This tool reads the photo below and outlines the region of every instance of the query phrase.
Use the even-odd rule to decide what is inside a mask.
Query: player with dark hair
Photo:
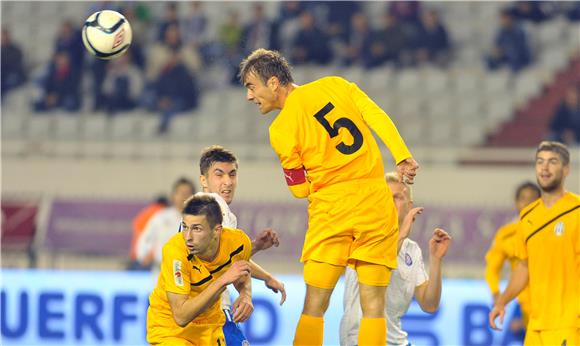
[[[499,316],[502,324],[505,313],[505,305],[515,298],[529,284],[531,308],[524,345],[579,345],[580,339],[580,196],[565,190],[564,183],[570,172],[570,155],[566,146],[558,142],[545,141],[540,143],[536,151],[535,170],[538,184],[541,190],[541,198],[532,203],[521,211],[516,244],[516,254],[520,260],[512,274],[506,290],[498,297],[492,310],[489,315],[489,323],[493,329],[498,329],[495,319]]]
[[[229,204],[233,201],[238,182],[238,160],[234,153],[217,144],[203,149],[200,161],[200,173],[199,182],[204,192],[214,197],[221,207],[224,227],[237,228],[237,216],[229,209]],[[222,295],[222,309],[226,317],[226,323],[223,328],[227,346],[243,345],[246,338],[241,330],[231,317],[231,301],[227,289]],[[252,260],[249,260],[252,277],[262,280],[268,288],[277,293],[281,293],[280,306],[286,300],[285,285]],[[266,229],[259,233],[253,244],[253,248],[267,249],[273,245],[278,246],[278,235],[273,229]]]
[[[249,237],[241,230],[222,227],[222,215],[220,206],[214,198],[206,195],[193,196],[186,201],[182,214],[181,231],[173,236],[163,248],[163,257],[160,274],[156,287],[150,296],[150,304],[147,316],[147,340],[150,344],[171,345],[226,345],[222,329],[225,322],[225,317],[221,310],[220,297],[227,285],[233,283],[240,294],[233,306],[233,320],[237,322],[247,320],[252,312],[250,268],[247,262],[252,254],[252,245]]]
[[[289,65],[284,57],[274,50],[258,49],[249,55],[240,65],[240,78],[247,91],[247,100],[256,104],[263,115],[277,109],[281,110],[269,127],[271,145],[279,157],[288,187],[296,198],[309,198],[309,222],[301,258],[304,265],[304,276],[307,287],[304,305],[294,338],[294,345],[321,345],[323,341],[323,316],[328,306],[331,294],[346,265],[356,269],[360,288],[362,315],[358,345],[384,345],[386,338],[386,323],[384,313],[386,287],[390,281],[391,271],[396,267],[398,229],[397,214],[389,188],[385,181],[382,156],[371,132],[372,128],[387,146],[394,157],[400,178],[412,184],[418,166],[388,115],[354,84],[340,77],[326,77],[301,86],[294,84]]]
[[[512,272],[514,270],[519,260],[515,253],[517,228],[519,223],[519,217],[515,220],[505,225],[498,229],[491,245],[485,257],[486,263],[485,278],[492,294],[494,303],[499,295],[499,285],[501,277],[501,273],[505,262],[509,261]],[[517,188],[515,194],[515,206],[519,214],[526,206],[540,198],[541,192],[538,186],[532,182],[528,182],[521,183]],[[526,287],[518,296],[522,318],[513,318],[510,324],[510,331],[523,340],[523,332],[529,319],[530,305],[529,291]]]

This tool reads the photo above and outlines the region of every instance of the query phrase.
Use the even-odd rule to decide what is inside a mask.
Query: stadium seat
[[[83,118],[82,127],[82,137],[86,140],[103,140],[107,138],[110,126],[111,119],[110,119],[102,113],[92,113],[87,115]]]
[[[36,140],[39,139],[44,140],[49,139],[53,137],[55,119],[54,118],[54,114],[45,113],[43,114],[36,115],[28,118],[26,129],[27,132],[25,137],[32,140]]]
[[[137,115],[133,113],[120,113],[111,118],[111,127],[110,131],[109,136],[112,140],[117,140],[122,141],[127,140],[131,140],[135,138],[137,133],[137,123],[139,119]],[[143,134],[143,130],[141,129],[140,133]]]
[[[77,114],[57,113],[55,116],[55,130],[54,135],[56,140],[68,140],[81,138],[81,124],[83,120],[81,116]]]

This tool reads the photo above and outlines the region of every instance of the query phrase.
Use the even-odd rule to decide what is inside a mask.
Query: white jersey
[[[417,243],[409,239],[405,239],[402,245],[397,258],[397,269],[392,272],[391,280],[386,292],[386,303],[385,312],[387,323],[387,345],[408,345],[407,334],[402,328],[401,318],[408,310],[414,295],[415,288],[425,283],[428,279],[423,260],[421,250]],[[362,311],[360,305],[359,286],[356,271],[347,266],[345,274],[344,312],[340,327],[340,346],[347,346],[357,345]]]
[[[227,203],[219,194],[215,193],[198,192],[196,195],[208,195],[212,197],[217,201],[220,206],[223,218],[222,226],[228,228],[237,228],[237,218],[230,209]],[[232,303],[229,289],[226,289],[221,296],[222,301],[221,304],[222,310],[231,310]]]
[[[203,195],[207,195],[213,197],[217,201],[220,206],[222,213],[223,219],[222,226],[228,228],[237,228],[237,218],[235,214],[231,211],[226,201],[219,194],[215,193],[198,192],[194,195],[198,196]]]
[[[139,262],[144,262],[152,251],[153,253],[153,270],[159,272],[159,267],[162,261],[162,249],[165,244],[175,233],[179,231],[182,215],[175,207],[166,207],[155,214],[147,223],[142,234],[138,238],[136,246],[136,257]]]

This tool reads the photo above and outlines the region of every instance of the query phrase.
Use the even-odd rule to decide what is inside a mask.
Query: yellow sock
[[[358,339],[358,346],[367,346],[386,345],[386,318],[362,318],[361,321]]]
[[[293,345],[298,346],[322,345],[323,341],[324,321],[322,317],[315,317],[307,315],[302,314],[300,318],[296,330]]]

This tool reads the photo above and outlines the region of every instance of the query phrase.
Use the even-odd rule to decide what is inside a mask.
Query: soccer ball
[[[102,10],[94,13],[87,18],[82,30],[82,40],[87,50],[98,58],[107,60],[115,58],[125,53],[130,45],[132,40],[132,32],[130,24],[124,16],[116,11],[108,10]]]

